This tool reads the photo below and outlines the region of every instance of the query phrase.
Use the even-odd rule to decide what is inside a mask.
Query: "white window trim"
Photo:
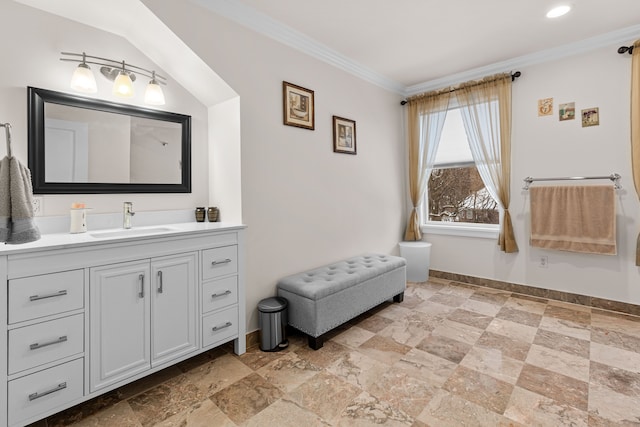
[[[424,234],[447,235],[453,236],[492,239],[496,240],[499,236],[499,224],[484,224],[453,222],[443,222],[429,221],[431,222],[421,224],[421,230]]]

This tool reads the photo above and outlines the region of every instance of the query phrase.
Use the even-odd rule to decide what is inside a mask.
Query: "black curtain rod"
[[[617,51],[619,54],[623,54],[627,52],[630,54],[632,54],[634,47],[632,46],[620,46]]]
[[[511,78],[512,82],[517,78],[521,76],[522,73],[520,71],[516,71],[512,73],[511,74]],[[399,103],[403,106],[409,102],[407,100],[403,100]],[[457,89],[452,89],[448,92],[453,92]]]

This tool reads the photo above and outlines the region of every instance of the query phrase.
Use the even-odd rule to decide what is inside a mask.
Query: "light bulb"
[[[70,87],[74,90],[85,93],[97,93],[97,87],[95,78],[90,68],[87,64],[83,62],[78,65],[74,72],[70,83]]]
[[[120,71],[114,82],[113,91],[113,95],[124,98],[130,98],[134,96],[134,91],[132,81],[128,74],[124,71]]]
[[[145,103],[151,105],[165,105],[165,100],[163,92],[160,86],[155,79],[152,79],[147,86],[145,94]]]

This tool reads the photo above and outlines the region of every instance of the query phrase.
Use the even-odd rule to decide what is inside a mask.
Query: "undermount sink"
[[[115,238],[120,237],[139,236],[155,234],[172,231],[176,231],[172,228],[166,227],[152,227],[148,228],[138,228],[115,230],[104,231],[100,231],[89,233],[92,237],[99,238]]]

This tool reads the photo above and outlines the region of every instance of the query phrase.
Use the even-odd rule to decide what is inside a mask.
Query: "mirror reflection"
[[[180,184],[181,180],[181,124],[145,118],[130,116],[49,103],[45,103],[45,182],[108,183]]]
[[[29,88],[29,163],[35,194],[92,193],[190,192],[190,116],[136,107],[35,88]]]

